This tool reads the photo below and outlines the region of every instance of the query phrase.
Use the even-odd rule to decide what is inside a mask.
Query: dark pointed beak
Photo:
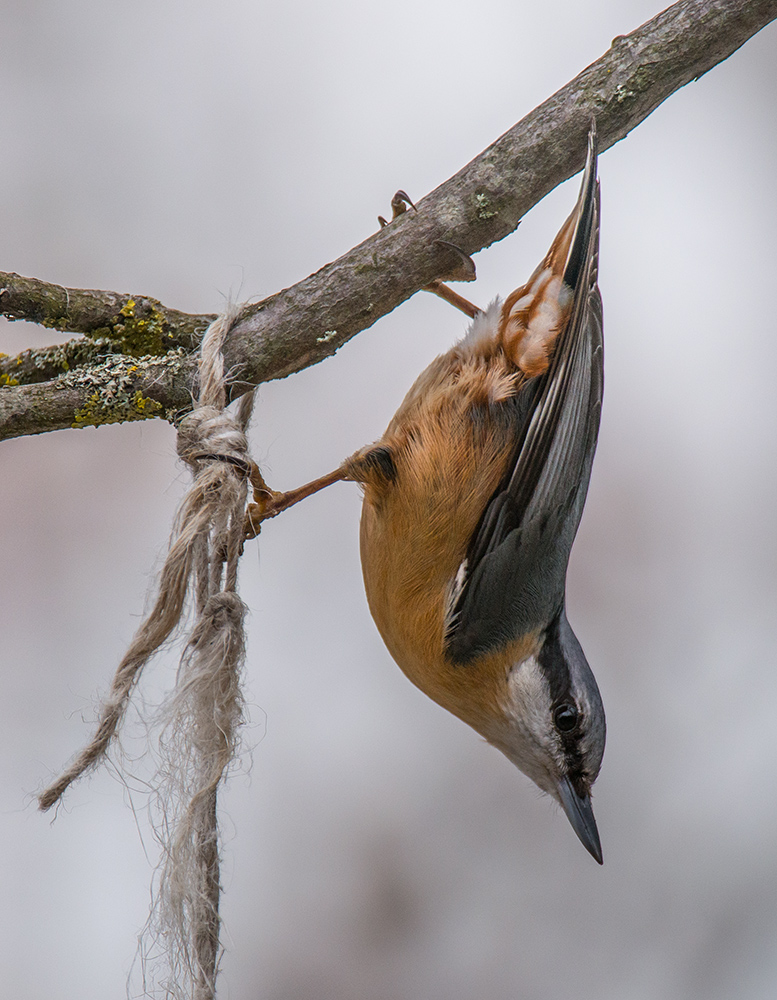
[[[568,778],[564,777],[559,782],[557,786],[560,802],[575,832],[583,845],[599,864],[603,863],[601,845],[589,795],[580,796],[575,789]]]

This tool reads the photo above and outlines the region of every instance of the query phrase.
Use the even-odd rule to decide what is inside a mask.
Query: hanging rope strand
[[[141,947],[145,980],[162,978],[160,971],[148,969],[147,957],[161,944],[165,955],[164,989],[169,997],[213,1000],[220,952],[219,935],[220,864],[217,813],[218,790],[235,755],[242,710],[241,677],[245,654],[244,605],[236,592],[250,469],[246,431],[252,413],[253,395],[243,396],[234,415],[227,413],[222,348],[237,314],[230,310],[211,325],[203,340],[200,358],[200,396],[178,429],[178,454],[191,468],[194,480],[178,511],[155,602],[118,668],[100,711],[96,735],[55,783],[38,797],[41,809],[48,809],[58,802],[70,784],[103,760],[123,721],[132,691],[146,663],[180,625],[188,594],[193,593],[195,618],[178,670],[175,687],[164,708],[156,792],[158,815],[155,829],[162,848],[159,884]]]

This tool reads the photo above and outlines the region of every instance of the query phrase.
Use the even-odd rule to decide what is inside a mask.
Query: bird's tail
[[[583,273],[591,259],[590,253],[592,230],[598,226],[598,184],[596,176],[597,146],[595,123],[593,121],[588,140],[588,152],[579,196],[575,207],[555,238],[547,254],[527,283],[508,296],[502,310],[498,335],[505,353],[527,377],[543,374],[547,369],[557,337],[569,319],[575,297],[574,292],[581,280],[589,281],[591,276],[584,278]]]

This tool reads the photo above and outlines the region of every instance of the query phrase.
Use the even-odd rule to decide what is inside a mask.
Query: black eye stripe
[[[543,644],[538,657],[539,664],[547,681],[551,703],[555,706],[573,703],[569,667],[561,645],[559,631],[559,614],[547,628]]]

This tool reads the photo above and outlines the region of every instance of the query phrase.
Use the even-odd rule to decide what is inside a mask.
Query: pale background
[[[268,526],[243,559],[240,591],[250,607],[247,682],[250,753],[224,796],[226,953],[219,995],[230,1000],[553,1000],[768,999],[777,995],[777,330],[775,320],[777,29],[773,24],[723,65],[677,94],[602,159],[601,283],[606,317],[606,394],[598,458],[569,577],[569,613],[598,679],[607,709],[610,738],[594,800],[606,859],[601,869],[586,855],[561,813],[497,753],[415,690],[390,660],[368,615],[359,575],[357,489],[340,484]],[[0,14],[0,267],[70,285],[146,293],[187,311],[217,311],[227,295],[257,298],[293,283],[370,235],[398,186],[419,199],[658,8],[654,0],[415,2],[60,2],[3,0]],[[147,911],[154,843],[146,824],[142,760],[133,765],[132,793],[108,770],[72,789],[55,823],[36,812],[32,797],[89,735],[97,701],[135,628],[187,476],[176,461],[172,428],[153,421],[11,441],[2,446],[1,636],[0,964],[3,996],[40,1000],[121,998]],[[422,293],[318,366],[260,390],[252,446],[273,485],[285,489],[324,472],[381,432],[416,373],[463,332],[463,316]],[[525,280],[574,202],[577,177],[532,211],[515,235],[477,257],[479,283],[462,289],[481,305]],[[42,328],[2,324],[0,350],[51,342]],[[172,653],[145,677],[142,690],[152,707],[171,677]]]

